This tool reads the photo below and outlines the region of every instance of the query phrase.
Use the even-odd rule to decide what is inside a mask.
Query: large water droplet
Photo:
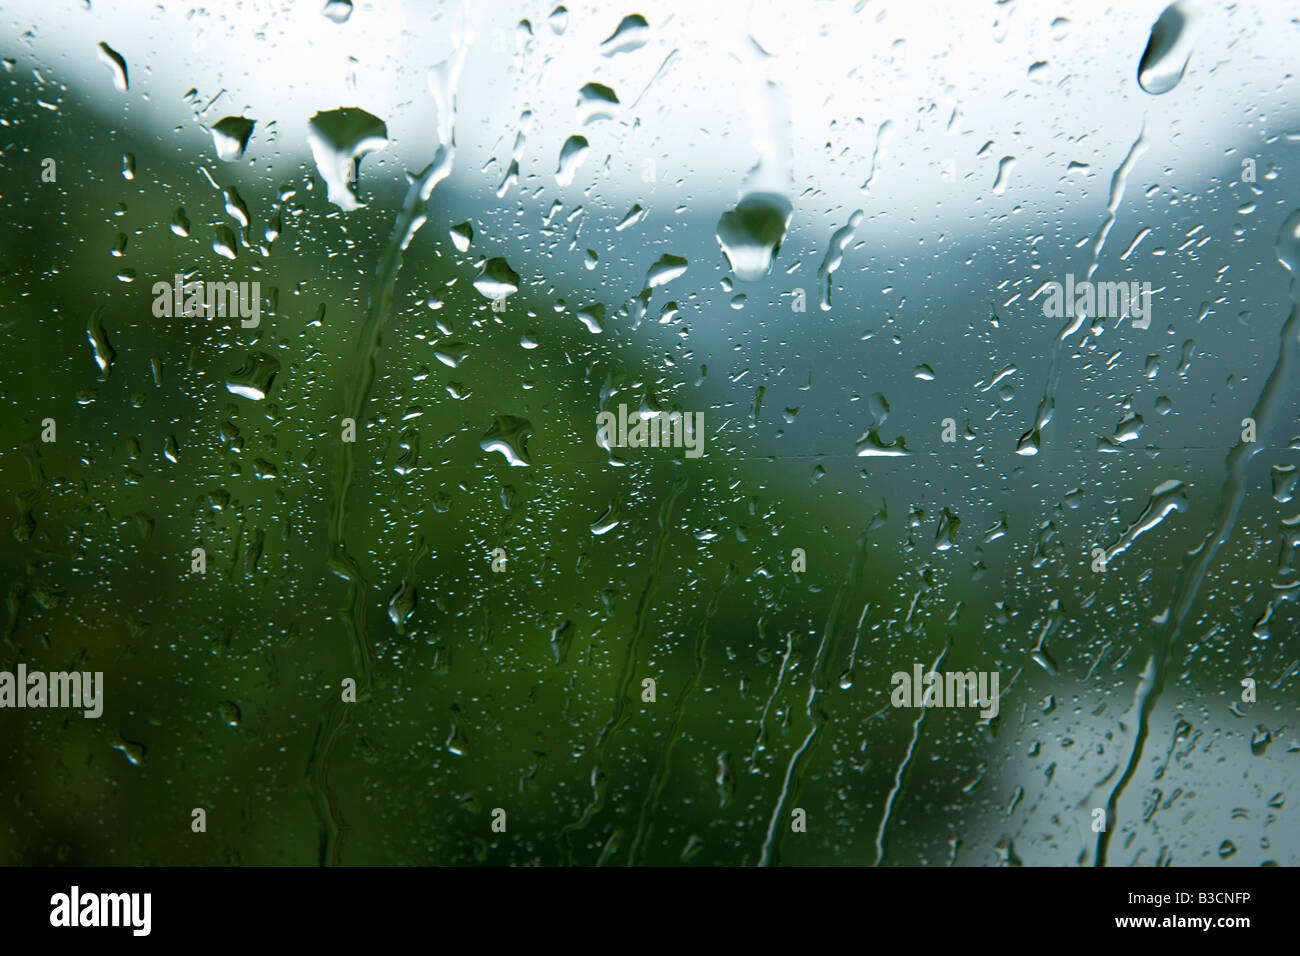
[[[1269,729],[1261,725],[1258,725],[1250,741],[1250,748],[1253,756],[1261,756],[1265,754],[1269,745],[1272,741],[1272,736]]]
[[[216,123],[211,130],[214,145],[219,159],[229,162],[242,158],[257,121],[240,116],[228,116]]]
[[[1136,521],[1124,532],[1116,543],[1105,550],[1104,559],[1107,564],[1134,544],[1141,535],[1159,526],[1171,513],[1183,513],[1190,507],[1182,481],[1171,479],[1163,482],[1153,491],[1145,509]]]
[[[141,744],[127,740],[119,734],[112,745],[112,749],[120,751],[132,766],[140,766],[144,763],[146,756],[146,748]]]
[[[468,746],[466,738],[463,732],[455,722],[451,727],[445,743],[445,748],[448,753],[458,756],[463,756],[467,753]]]
[[[592,82],[585,85],[579,90],[578,111],[580,124],[585,125],[598,119],[612,118],[620,102],[612,88],[599,83]]]
[[[603,515],[590,525],[590,530],[593,535],[598,536],[605,534],[620,524],[622,520],[619,509],[616,503],[611,503],[606,509]]]
[[[223,194],[225,211],[244,229],[250,228],[251,219],[247,205],[239,194],[234,186],[223,190]]]
[[[1148,43],[1141,58],[1138,71],[1138,81],[1143,90],[1153,95],[1160,95],[1171,91],[1181,80],[1191,54],[1195,31],[1193,11],[1184,3],[1177,2],[1167,7],[1153,25]]]
[[[500,452],[506,459],[510,466],[525,467],[530,464],[527,458],[526,440],[532,429],[531,423],[526,419],[517,416],[499,415],[481,441],[479,446],[486,452]]]
[[[905,447],[903,439],[901,435],[895,442],[888,444],[884,443],[880,437],[877,429],[873,427],[857,442],[857,457],[906,457],[911,454]]]
[[[993,186],[993,191],[995,195],[1000,195],[1004,194],[1011,171],[1014,167],[1015,163],[1015,157],[1011,156],[1004,156],[999,163]]]
[[[105,43],[98,43],[100,62],[104,64],[111,74],[115,88],[121,92],[126,92],[129,87],[127,66],[122,56]]]
[[[403,580],[398,586],[390,597],[388,605],[388,615],[398,635],[404,635],[406,631],[406,623],[416,609],[417,603],[417,589],[408,581]]]
[[[737,279],[745,281],[756,281],[769,274],[786,234],[792,214],[792,205],[782,196],[771,193],[753,193],[742,198],[735,208],[723,214],[718,221],[716,237]]]
[[[353,188],[357,178],[361,157],[370,152],[384,148],[388,142],[386,126],[382,120],[359,108],[347,107],[315,114],[309,122],[308,139],[316,165],[327,186],[328,199],[344,211],[351,211],[363,206]]]
[[[844,253],[863,217],[863,210],[856,210],[850,217],[849,222],[832,235],[827,253],[819,270],[820,299],[819,306],[824,311],[830,311],[830,298],[832,275],[842,264]]]
[[[1275,254],[1280,263],[1292,273],[1294,278],[1300,276],[1300,209],[1296,209],[1284,222],[1275,245]]]
[[[578,169],[585,160],[589,152],[589,143],[585,137],[575,135],[569,137],[565,142],[561,150],[556,175],[557,184],[561,186],[568,186],[572,181]]]
[[[256,401],[265,400],[281,364],[271,355],[258,351],[250,354],[243,364],[228,377],[225,386],[230,393]]]
[[[449,231],[451,240],[456,249],[462,253],[468,251],[473,238],[473,231],[472,226],[468,221],[457,225],[452,226]]]
[[[653,288],[663,285],[684,274],[688,266],[688,261],[684,258],[665,253],[651,267],[647,276],[647,287]]]
[[[935,549],[941,551],[946,551],[955,546],[955,537],[961,523],[960,519],[946,508],[942,509],[939,523],[936,534]]]
[[[1272,468],[1273,497],[1277,502],[1285,504],[1290,503],[1294,497],[1297,481],[1300,477],[1300,472],[1295,464],[1275,465]]]
[[[474,288],[487,298],[495,300],[503,299],[519,290],[519,276],[511,268],[504,258],[497,257],[487,260],[479,276],[473,280]]]
[[[353,6],[351,0],[328,0],[321,13],[327,18],[336,23],[342,23],[347,21],[353,12]]]
[[[643,46],[648,40],[649,28],[646,19],[637,13],[624,17],[615,30],[601,45],[601,51],[607,57],[622,52],[630,52]]]
[[[603,324],[606,314],[606,310],[603,304],[597,303],[578,310],[577,315],[591,334],[601,334],[603,330]]]
[[[215,227],[212,248],[214,252],[228,259],[233,260],[237,258],[238,242],[233,232],[226,225]]]
[[[647,215],[647,211],[639,204],[634,204],[615,227],[615,231],[620,232],[643,221]]]

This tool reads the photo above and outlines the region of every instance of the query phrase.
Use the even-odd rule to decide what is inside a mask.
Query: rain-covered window
[[[1294,805],[1300,700],[1297,338],[1300,334],[1300,22],[1291,3],[857,2],[453,3],[252,0],[208,3],[6,0],[0,14],[0,478],[6,511],[0,555],[0,863],[130,864],[1255,865],[1300,863]]]

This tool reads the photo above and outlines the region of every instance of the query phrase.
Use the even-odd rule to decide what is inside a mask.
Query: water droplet
[[[504,258],[497,257],[487,260],[478,276],[473,281],[474,288],[487,298],[494,300],[503,299],[519,290],[519,276],[511,268]]]
[[[1160,483],[1152,493],[1146,507],[1139,517],[1121,536],[1117,542],[1105,551],[1104,559],[1108,564],[1116,556],[1122,553],[1135,543],[1138,537],[1160,525],[1169,514],[1185,512],[1189,506],[1183,482],[1172,479]]]
[[[353,5],[351,0],[328,0],[322,11],[323,16],[336,23],[343,23],[347,21],[353,12]]]
[[[527,419],[509,415],[497,415],[493,424],[480,442],[480,446],[484,452],[501,452],[511,467],[525,467],[529,465],[526,440],[533,430],[531,424]]]
[[[652,289],[659,286],[664,285],[684,274],[688,266],[688,261],[684,258],[665,253],[651,267],[647,276],[647,286]]]
[[[727,751],[721,751],[717,757],[715,779],[715,784],[718,794],[720,807],[726,807],[734,795],[736,783],[731,754]]]
[[[607,57],[622,52],[630,52],[643,46],[648,40],[649,28],[646,19],[637,13],[624,17],[615,30],[601,45],[602,53]]]
[[[890,411],[890,406],[885,396],[880,391],[872,394],[868,400],[868,410],[872,417],[874,426],[878,429],[886,422]]]
[[[237,256],[238,242],[233,232],[226,226],[217,226],[214,232],[214,239],[212,245],[213,252],[233,261]]]
[[[998,169],[993,186],[993,192],[997,195],[1005,194],[1006,182],[1015,163],[1015,158],[1011,156],[1004,156],[999,162]]]
[[[894,443],[886,444],[881,439],[877,430],[874,426],[858,441],[856,453],[858,457],[905,457],[911,454],[905,447],[904,441],[901,435]]]
[[[439,345],[434,352],[435,358],[448,367],[455,368],[469,355],[469,349],[461,342],[449,342]]]
[[[577,315],[591,334],[601,334],[603,330],[603,324],[606,312],[603,304],[597,303],[578,310]]]
[[[463,253],[468,251],[473,238],[473,232],[471,224],[467,221],[458,225],[452,226],[449,231],[450,238],[453,244],[458,251]]]
[[[619,101],[614,91],[609,87],[599,83],[592,82],[585,85],[579,90],[578,111],[580,125],[586,125],[598,119],[614,118]]]
[[[247,205],[234,187],[223,190],[224,206],[226,213],[234,219],[243,230],[249,228],[251,220]]]
[[[456,723],[452,723],[451,727],[445,743],[445,749],[453,755],[462,756],[466,754],[468,745],[465,737]]]
[[[573,633],[572,623],[568,618],[551,630],[550,641],[556,665],[561,666],[565,661],[572,641]]]
[[[1260,756],[1265,754],[1272,739],[1271,731],[1259,724],[1250,741],[1250,748],[1253,756]]]
[[[691,834],[679,857],[680,861],[683,863],[691,862],[705,846],[703,841],[697,834]]]
[[[612,502],[606,509],[603,515],[590,526],[591,534],[598,536],[603,535],[619,525],[622,519],[616,504]]]
[[[123,164],[122,169],[123,178],[129,181],[135,180],[135,158],[132,153],[128,152],[123,155],[122,160]]]
[[[1152,95],[1160,95],[1173,90],[1183,76],[1190,57],[1195,36],[1194,18],[1189,7],[1180,1],[1167,6],[1152,27],[1149,40],[1140,60],[1138,71],[1138,82],[1142,89]]]
[[[1041,666],[1047,673],[1055,676],[1058,672],[1058,668],[1054,659],[1046,647],[1040,647],[1031,652],[1031,659]]]
[[[177,207],[170,226],[171,230],[177,235],[183,237],[188,237],[190,233],[190,222],[183,207]]]
[[[90,314],[87,326],[87,337],[92,347],[94,361],[100,371],[99,381],[107,381],[116,355],[115,351],[109,342],[102,323],[104,308],[101,306],[94,309]]]
[[[1296,209],[1284,222],[1275,245],[1275,254],[1280,263],[1293,274],[1293,282],[1300,274],[1300,209]]]
[[[315,114],[309,122],[308,141],[318,169],[327,186],[328,199],[344,211],[352,211],[363,206],[353,188],[359,173],[360,160],[365,154],[384,148],[388,142],[386,126],[383,121],[362,109],[347,107]]]
[[[244,154],[257,121],[240,116],[227,116],[216,123],[211,130],[214,147],[220,160],[228,162],[239,160]]]
[[[1297,481],[1300,477],[1300,472],[1294,464],[1286,465],[1272,465],[1273,497],[1280,503],[1290,503],[1294,496]]]
[[[115,88],[120,92],[127,92],[129,87],[127,66],[122,56],[105,43],[98,43],[100,60],[110,72]]]
[[[272,356],[264,352],[258,351],[249,354],[244,363],[227,378],[225,386],[230,393],[256,401],[264,400],[269,393],[271,386],[281,364]]]
[[[585,137],[576,135],[568,137],[561,150],[555,177],[558,185],[567,186],[571,183],[578,169],[587,158],[589,151],[589,143]]]
[[[983,541],[986,545],[1006,535],[1007,531],[1007,517],[1004,511],[1000,517],[999,521],[985,534]]]
[[[128,741],[119,734],[116,740],[112,745],[112,749],[120,751],[132,766],[141,766],[144,762],[146,754],[146,748],[141,744]]]
[[[644,220],[647,214],[646,210],[638,204],[634,204],[628,212],[616,226],[615,230],[620,232]]]
[[[961,524],[960,520],[945,507],[941,512],[936,538],[935,549],[941,551],[945,551],[954,547],[956,533]]]
[[[1120,422],[1115,431],[1114,440],[1121,443],[1135,440],[1140,437],[1144,422],[1141,415],[1133,413]]]
[[[561,5],[556,7],[548,16],[548,24],[555,35],[562,35],[567,28],[569,14],[566,7]]]
[[[770,193],[754,193],[743,197],[733,210],[723,213],[717,224],[716,237],[737,279],[744,281],[758,281],[770,273],[775,259],[785,238],[792,215],[792,205],[781,195]]]
[[[219,706],[219,713],[221,721],[228,726],[233,727],[237,727],[241,720],[241,713],[240,709],[236,703],[232,701],[224,701]]]
[[[390,597],[388,604],[388,615],[398,635],[404,635],[406,621],[410,618],[417,606],[417,589],[409,582],[404,580],[398,586]]]
[[[818,271],[820,290],[820,308],[824,311],[830,311],[830,297],[832,276],[842,263],[844,253],[863,217],[863,212],[859,209],[851,215],[848,223],[832,235],[827,253]]]

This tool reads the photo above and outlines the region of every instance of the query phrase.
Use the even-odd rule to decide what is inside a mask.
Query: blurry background
[[[1286,3],[1200,4],[1168,57],[1149,60],[1155,96],[1137,78],[1162,3],[891,3],[593,5],[258,2],[207,5],[9,1],[1,14],[0,481],[12,506],[2,549],[1,668],[104,671],[105,713],[0,710],[0,862],[103,864],[1296,864],[1300,851],[1288,798],[1297,778],[1300,651],[1295,644],[1297,420],[1291,275],[1300,121],[1293,57],[1300,21]],[[705,413],[706,454],[599,447],[594,416],[619,407]],[[1045,319],[1041,286],[1092,272],[1094,280],[1152,283],[1151,327],[1113,318]],[[891,708],[892,673],[939,667],[1000,673],[1001,710]],[[237,317],[154,317],[154,282],[260,282],[261,325],[244,329]],[[311,133],[313,116],[362,109],[385,126],[344,199],[355,142]],[[759,236],[719,239],[719,220],[750,194],[767,195],[769,270]],[[1242,418],[1258,417],[1258,441],[1242,453]],[[438,156],[432,192],[407,187]]]

